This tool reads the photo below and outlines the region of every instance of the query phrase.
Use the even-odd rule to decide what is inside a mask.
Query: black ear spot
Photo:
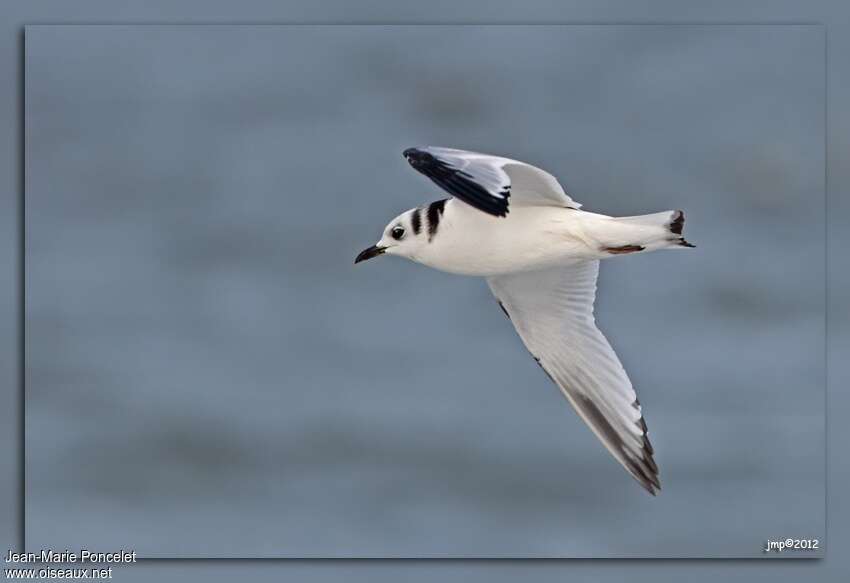
[[[415,235],[419,235],[421,228],[421,209],[417,207],[412,214],[411,219],[411,226]]]

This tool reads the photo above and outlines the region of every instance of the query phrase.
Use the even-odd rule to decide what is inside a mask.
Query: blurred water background
[[[26,548],[134,548],[145,557],[758,556],[766,539],[824,536],[824,32],[817,26],[134,26],[36,26],[26,31]],[[640,393],[661,473],[663,492],[651,498],[617,465],[529,357],[481,280],[446,275],[390,257],[353,267],[354,254],[377,239],[385,223],[400,211],[445,196],[403,162],[401,149],[424,143],[503,154],[548,168],[591,211],[624,216],[682,207],[695,250],[614,259],[603,264],[596,313]]]

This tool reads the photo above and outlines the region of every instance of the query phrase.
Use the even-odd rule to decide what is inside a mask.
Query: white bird
[[[653,496],[660,490],[658,472],[638,397],[616,354],[594,321],[594,306],[599,260],[619,255],[641,253],[658,249],[694,247],[683,239],[684,212],[677,210],[630,217],[613,217],[583,211],[551,174],[531,165],[506,158],[448,148],[428,147],[404,150],[408,163],[454,197],[404,212],[388,223],[379,242],[358,254],[355,263],[383,254],[397,255],[445,272],[483,277],[532,356],[564,394],[579,415],[623,467]]]

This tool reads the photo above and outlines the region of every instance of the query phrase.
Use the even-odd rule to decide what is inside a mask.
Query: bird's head
[[[379,241],[374,245],[360,252],[355,259],[355,264],[383,254],[396,255],[415,260],[419,251],[427,241],[427,234],[425,233],[424,210],[420,208],[415,208],[407,211],[396,217],[387,224]]]

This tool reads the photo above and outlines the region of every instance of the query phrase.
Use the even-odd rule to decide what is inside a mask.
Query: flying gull
[[[453,196],[400,214],[387,225],[379,241],[356,256],[356,263],[384,254],[397,255],[448,273],[485,277],[494,296],[533,357],[618,462],[653,496],[660,490],[660,481],[641,407],[631,382],[610,344],[594,322],[594,306],[599,260],[661,249],[694,247],[683,238],[684,212],[676,210],[631,217],[613,217],[584,211],[565,191],[554,176],[535,166],[506,158],[442,147],[409,148],[402,153],[412,167]]]

